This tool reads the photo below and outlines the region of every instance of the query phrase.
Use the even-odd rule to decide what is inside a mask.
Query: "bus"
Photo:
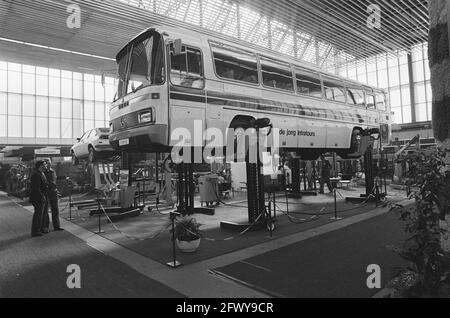
[[[343,158],[358,158],[365,152],[363,138],[379,139],[384,144],[388,144],[391,132],[391,111],[384,91],[329,74],[320,69],[283,54],[237,40],[233,41],[225,40],[219,36],[171,27],[154,27],[146,30],[134,38],[117,54],[118,74],[118,90],[110,109],[110,143],[116,150],[128,152],[169,152],[174,143],[171,137],[174,130],[181,127],[194,131],[194,122],[201,122],[203,131],[209,128],[219,129],[225,135],[231,129],[246,129],[261,118],[270,119],[271,125],[279,131],[279,146],[283,151],[294,152],[305,160],[314,160],[321,154],[334,151]]]

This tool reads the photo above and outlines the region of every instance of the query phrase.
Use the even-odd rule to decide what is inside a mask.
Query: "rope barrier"
[[[253,224],[249,225],[250,226],[237,235],[223,239],[210,238],[208,237],[203,236],[201,237],[207,241],[214,242],[221,242],[230,241],[238,238],[244,235],[251,230],[254,226],[258,224],[258,222],[261,218],[263,215],[261,214],[255,221]],[[176,222],[182,226],[183,226],[183,229],[187,231],[189,233],[196,236],[199,234],[195,233],[194,233],[188,229],[179,222],[175,221]]]
[[[109,216],[106,212],[102,204],[100,202],[100,208],[103,213],[108,221],[115,230],[125,237],[131,240],[140,241],[145,241],[154,239],[161,235],[164,232],[171,226],[171,222],[167,222],[169,223],[163,227],[161,227],[160,231],[156,232],[158,233],[148,238],[138,238],[130,234],[125,233],[124,231],[120,230],[120,228],[116,226]]]

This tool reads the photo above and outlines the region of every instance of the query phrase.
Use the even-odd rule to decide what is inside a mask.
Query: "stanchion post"
[[[68,180],[69,184],[69,218],[65,219],[68,221],[72,221],[75,219],[73,218],[72,217],[72,193],[73,187],[70,179]]]
[[[343,219],[340,217],[338,217],[337,208],[337,181],[333,181],[335,182],[332,182],[333,187],[334,201],[334,217],[330,219],[333,221],[338,221]]]
[[[175,268],[180,267],[182,264],[176,260],[176,256],[175,229],[175,221],[176,217],[182,215],[179,213],[175,212],[171,212],[170,215],[172,226],[172,251],[173,261],[166,264],[170,267],[173,268]]]
[[[272,223],[273,225],[272,214],[272,206],[271,195],[269,192],[269,198],[268,211],[269,217],[267,221],[266,219],[266,223],[268,227],[270,234],[270,238],[274,237],[273,236],[273,230]]]
[[[97,195],[98,211],[97,210],[98,214],[98,231],[94,233],[97,234],[103,234],[106,232],[101,229],[101,209],[100,200],[98,196],[98,193]]]

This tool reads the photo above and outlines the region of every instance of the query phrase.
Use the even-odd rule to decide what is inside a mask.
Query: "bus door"
[[[175,52],[173,43],[168,46],[169,74],[170,83],[169,88],[169,114],[170,118],[169,123],[170,130],[169,139],[174,131],[178,137],[183,132],[189,131],[189,136],[184,136],[186,141],[190,139],[193,146],[203,146],[203,133],[206,128],[206,99],[204,69],[202,51],[198,48],[183,44],[180,52]],[[170,145],[176,145],[181,139],[174,136],[174,140],[169,140]]]

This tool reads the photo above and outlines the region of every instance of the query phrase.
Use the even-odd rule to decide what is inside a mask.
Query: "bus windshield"
[[[151,85],[158,85],[163,84],[165,80],[164,73],[164,51],[161,36],[154,32],[149,35],[142,40],[138,40],[129,44],[120,54],[117,60],[119,76],[119,84],[117,96],[120,98],[134,92],[139,89]]]

